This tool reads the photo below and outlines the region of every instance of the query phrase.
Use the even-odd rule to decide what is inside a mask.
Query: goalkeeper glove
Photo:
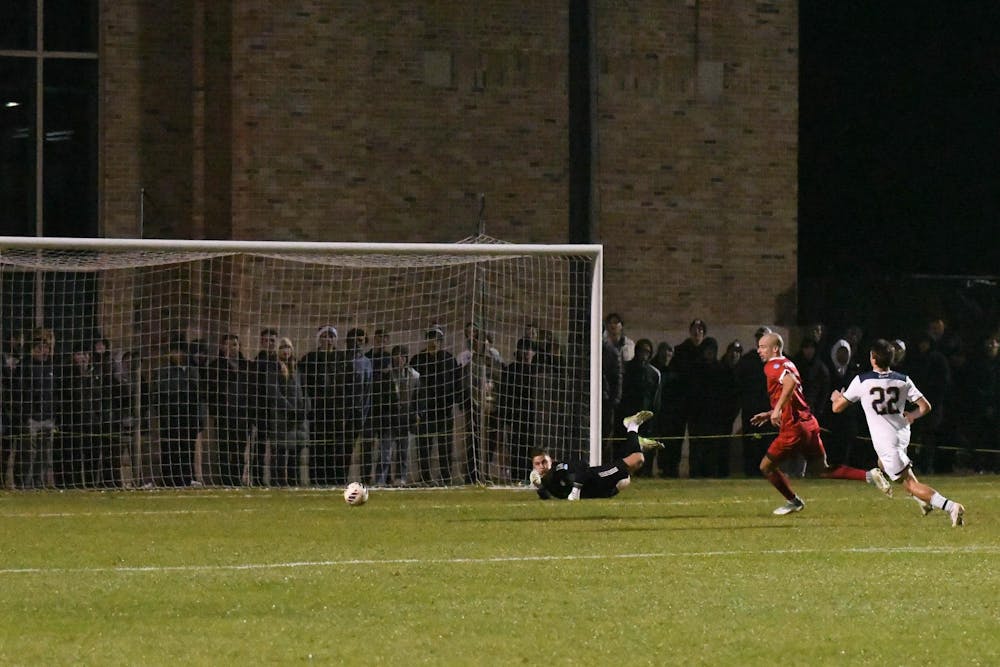
[[[532,470],[529,477],[531,485],[537,488],[542,488],[542,476],[537,470]]]
[[[567,499],[571,501],[579,500],[581,491],[580,487],[574,486]]]

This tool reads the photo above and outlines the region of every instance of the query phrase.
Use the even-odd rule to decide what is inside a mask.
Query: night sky
[[[1000,276],[1000,11],[998,0],[930,2],[801,0],[800,7],[800,285],[808,295],[811,280],[850,273],[872,275],[946,274]]]

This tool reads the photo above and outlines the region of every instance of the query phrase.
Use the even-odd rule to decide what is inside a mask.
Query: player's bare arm
[[[770,414],[770,423],[775,426],[780,426],[782,413],[798,383],[794,375],[790,373],[786,373],[782,379],[782,391],[780,396]]]
[[[833,412],[838,413],[842,412],[850,406],[850,402],[845,398],[840,390],[833,390],[830,397]]]

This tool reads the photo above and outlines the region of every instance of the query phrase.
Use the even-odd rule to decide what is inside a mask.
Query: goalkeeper
[[[625,443],[616,450],[614,462],[592,467],[585,461],[557,462],[544,450],[533,451],[530,481],[541,499],[555,499],[577,500],[584,498],[609,498],[616,495],[630,484],[631,474],[642,468],[644,461],[643,449],[663,448],[661,443],[638,435],[639,426],[654,415],[649,411],[641,411],[622,420],[627,430]]]

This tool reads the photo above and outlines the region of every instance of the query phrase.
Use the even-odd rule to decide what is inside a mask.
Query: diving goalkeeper
[[[545,450],[534,450],[532,457],[532,470],[529,480],[542,500],[554,499],[578,500],[582,498],[609,498],[616,495],[630,484],[631,475],[643,467],[644,459],[643,449],[663,448],[658,441],[638,436],[638,427],[654,415],[649,411],[641,411],[622,420],[627,430],[625,443],[615,452],[615,460],[610,463],[591,467],[586,461],[580,460],[565,462],[554,461]]]

